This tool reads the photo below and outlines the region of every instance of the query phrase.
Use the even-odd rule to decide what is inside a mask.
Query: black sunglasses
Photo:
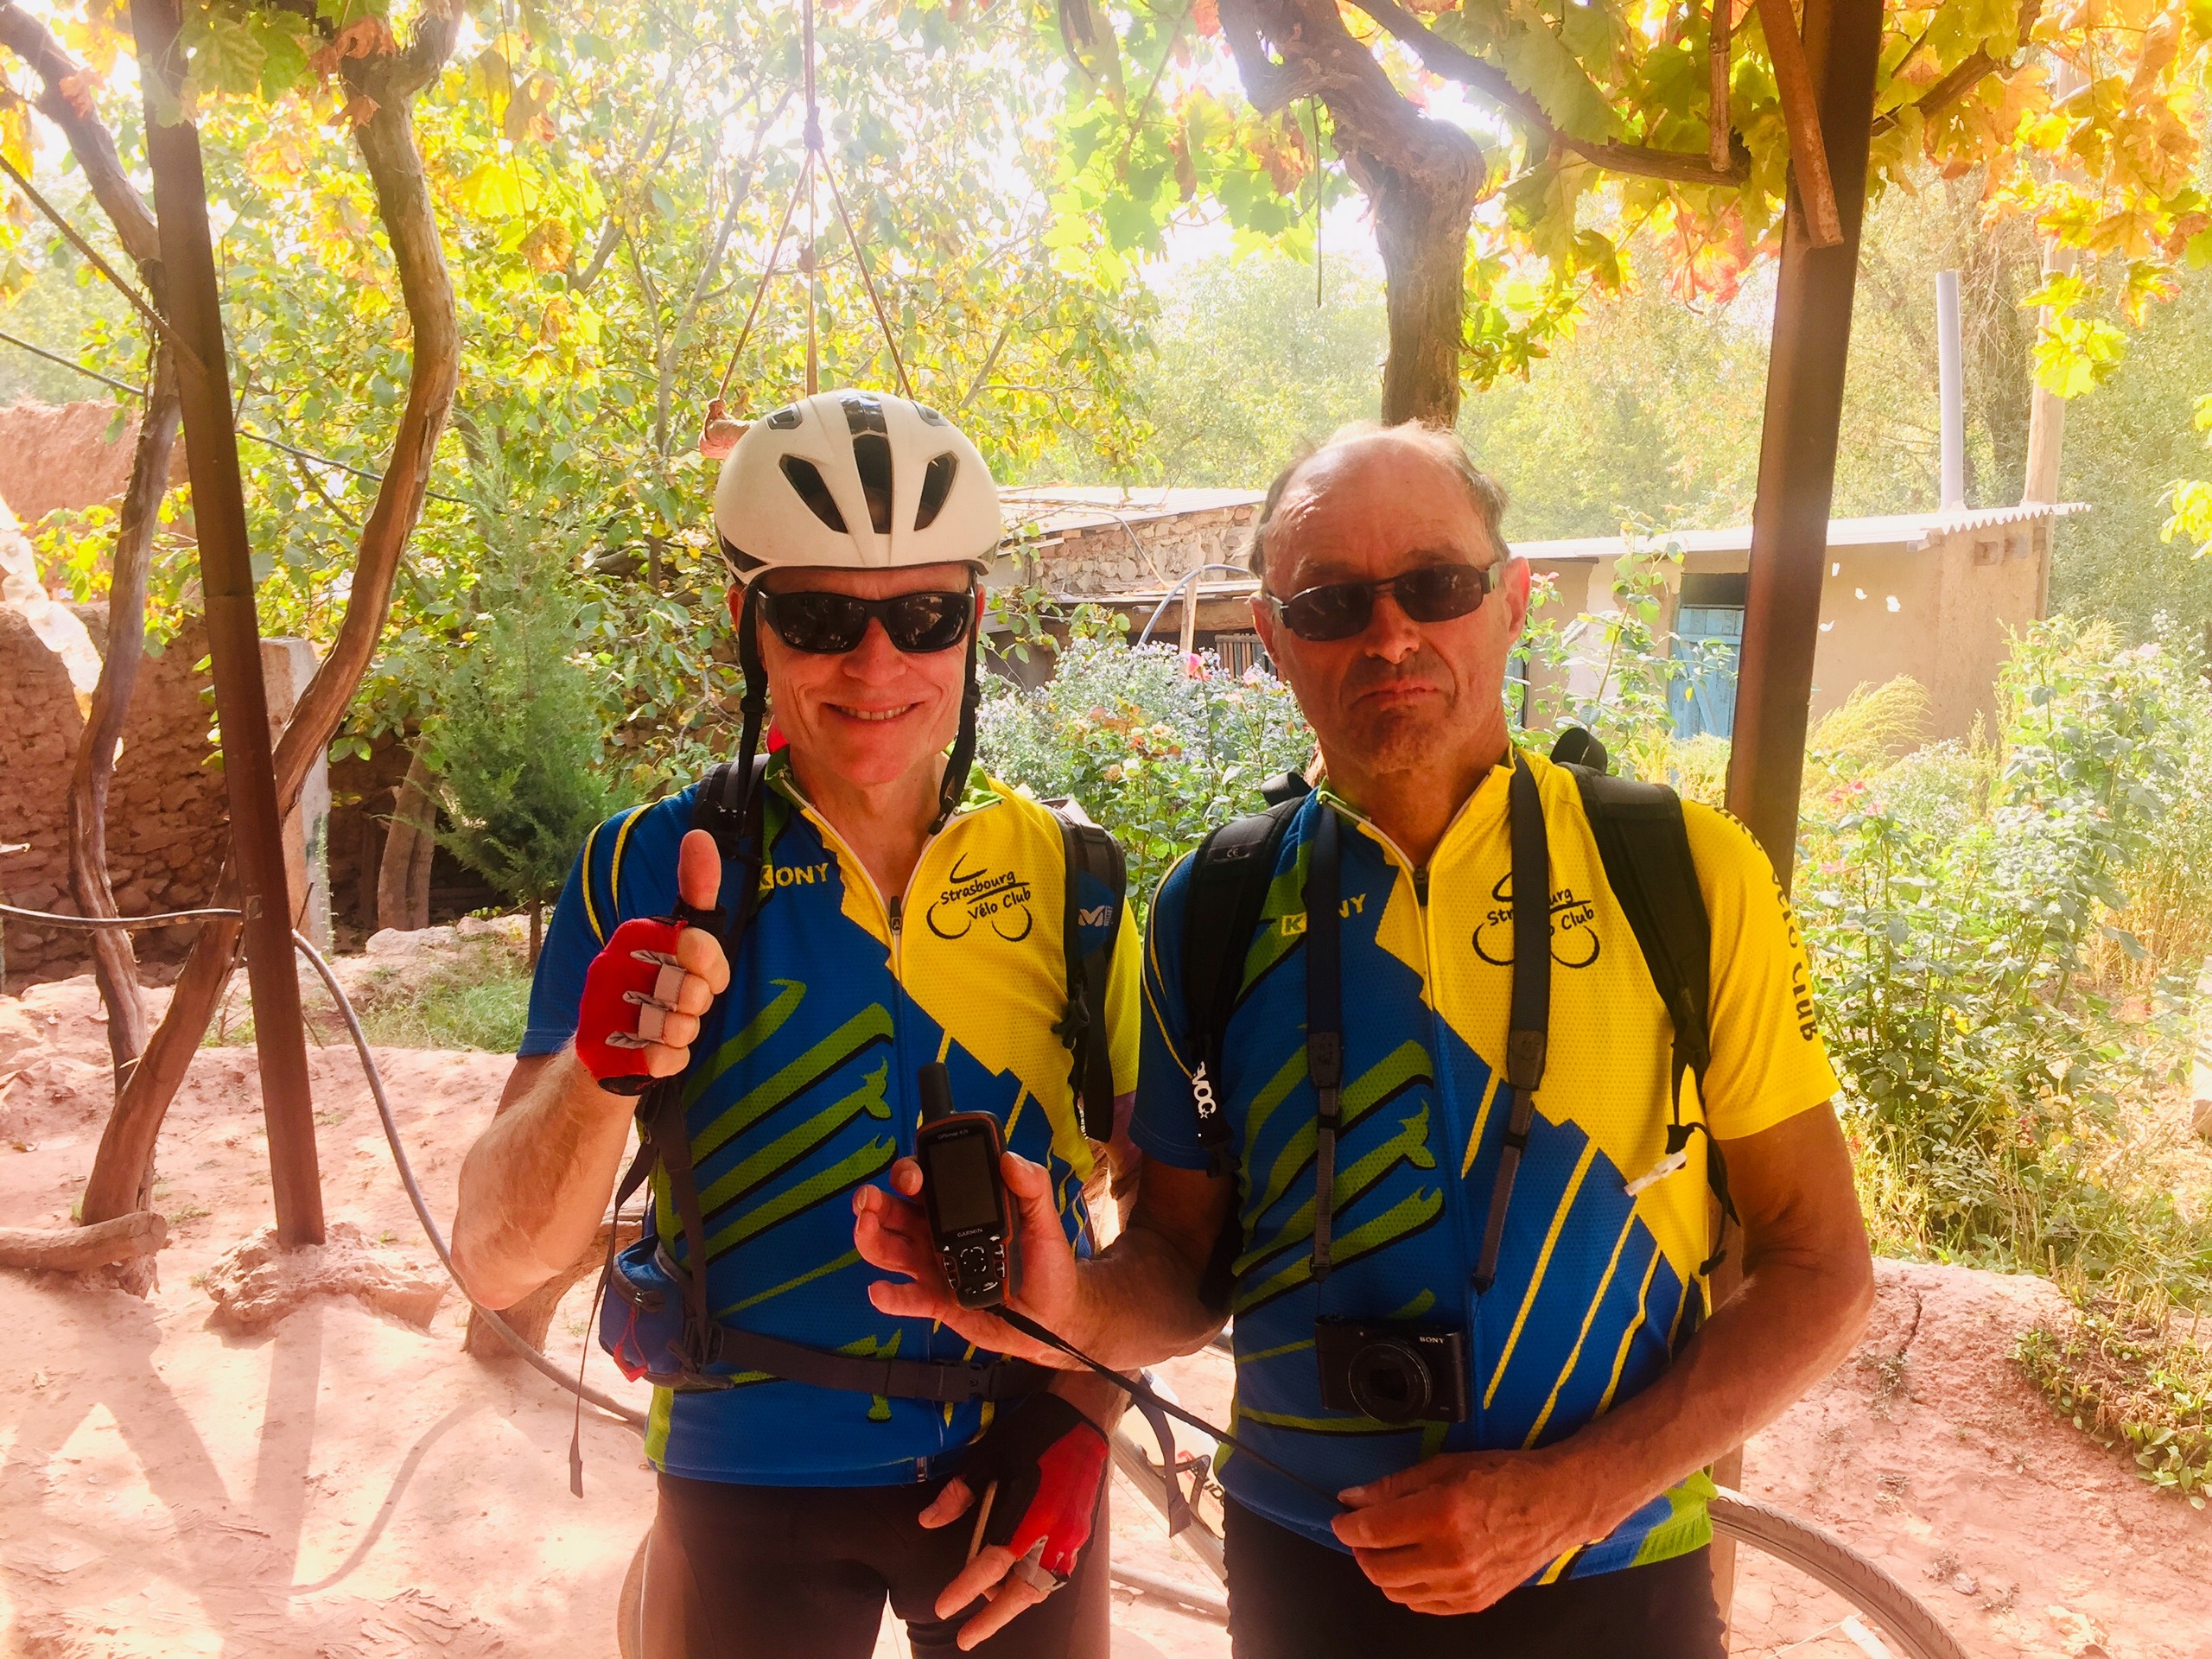
[[[959,645],[966,636],[973,613],[973,590],[912,592],[876,600],[839,593],[812,590],[772,592],[763,589],[758,595],[761,615],[782,641],[795,651],[816,654],[842,654],[858,648],[872,619],[880,623],[893,645],[903,653],[937,653]]]
[[[1376,594],[1387,589],[1408,618],[1419,623],[1439,623],[1465,616],[1481,607],[1492,585],[1491,569],[1458,562],[1419,567],[1388,579],[1329,583],[1310,588],[1283,600],[1268,595],[1268,604],[1283,624],[1301,639],[1317,643],[1356,638],[1370,626]]]

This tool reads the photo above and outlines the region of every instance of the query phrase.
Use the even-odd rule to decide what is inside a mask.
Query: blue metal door
[[[1684,605],[1678,608],[1669,653],[1681,666],[1676,674],[1673,700],[1675,734],[1681,739],[1707,734],[1725,738],[1732,736],[1745,611],[1739,607]]]

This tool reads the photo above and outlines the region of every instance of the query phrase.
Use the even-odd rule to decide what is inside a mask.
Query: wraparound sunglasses
[[[1465,616],[1481,607],[1492,585],[1491,569],[1453,563],[1419,567],[1383,580],[1321,584],[1282,599],[1267,596],[1271,610],[1295,635],[1313,642],[1338,641],[1358,636],[1370,625],[1377,594],[1388,590],[1408,618],[1420,623],[1438,623]]]
[[[934,653],[951,648],[964,640],[973,613],[973,590],[919,591],[876,600],[828,591],[804,590],[778,593],[762,590],[758,598],[761,615],[785,645],[796,651],[815,654],[843,654],[859,647],[872,619],[880,623],[895,648],[908,654]]]

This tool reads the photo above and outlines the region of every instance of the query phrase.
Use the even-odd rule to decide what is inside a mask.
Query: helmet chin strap
[[[976,714],[980,701],[978,666],[982,618],[980,589],[970,589],[976,596],[976,608],[968,637],[965,676],[959,729],[942,779],[937,814],[930,828],[932,835],[941,830],[952,815],[963,796],[976,746]]]
[[[747,583],[737,620],[739,659],[745,687],[741,707],[742,718],[740,765],[739,822],[749,822],[754,764],[766,710],[766,679],[759,647],[757,633],[759,583]]]

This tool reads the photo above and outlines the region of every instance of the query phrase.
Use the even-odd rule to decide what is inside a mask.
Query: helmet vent
[[[820,521],[835,532],[844,533],[848,528],[836,503],[817,465],[804,458],[786,454],[780,459],[780,468],[798,494]]]
[[[771,429],[785,430],[795,429],[801,424],[801,413],[795,405],[786,405],[772,412],[766,419],[766,424]]]
[[[925,424],[942,427],[950,425],[945,416],[929,406],[915,404],[912,407]]]
[[[864,393],[847,393],[841,399],[848,423],[849,433],[856,436],[864,433],[887,434],[887,427],[880,400],[874,395]]]
[[[956,455],[949,452],[938,454],[927,464],[914,525],[917,531],[929,528],[944,506],[956,478],[958,464]]]
[[[888,536],[891,532],[891,517],[893,496],[893,461],[889,439],[881,430],[860,432],[853,439],[855,461],[866,498],[873,528],[878,535]],[[881,423],[880,409],[875,408],[876,421]]]

